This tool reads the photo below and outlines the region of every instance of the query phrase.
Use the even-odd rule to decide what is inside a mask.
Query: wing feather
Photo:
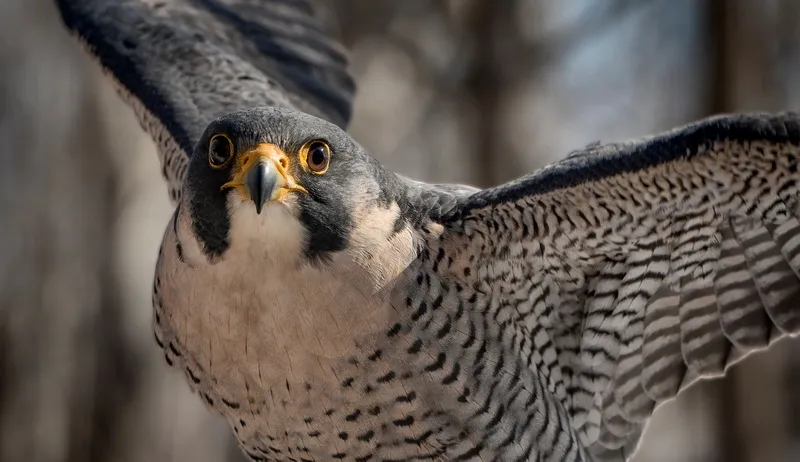
[[[544,329],[559,360],[552,363],[568,392],[560,398],[581,443],[599,460],[624,460],[632,454],[654,409],[697,380],[722,375],[733,363],[785,336],[800,334],[800,117],[789,113],[714,117],[641,141],[590,147],[554,165],[509,184],[468,195],[442,220],[446,231],[441,241],[456,256],[450,269],[459,282],[499,297],[513,291],[509,270],[531,275],[536,282],[527,297],[541,304],[535,321]],[[542,296],[537,288],[550,286],[550,299]],[[557,385],[545,384],[556,397]]]
[[[207,125],[216,118],[232,111],[260,106],[271,106],[302,110],[345,127],[349,121],[354,90],[343,50],[323,29],[315,17],[310,2],[303,0],[56,0],[63,20],[70,31],[76,35],[110,78],[125,101],[132,106],[142,126],[156,142],[171,198],[177,202],[188,161],[197,140]]]

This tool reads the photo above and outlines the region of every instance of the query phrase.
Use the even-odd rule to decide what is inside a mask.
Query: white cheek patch
[[[401,212],[396,203],[392,203],[388,208],[374,206],[358,209],[354,214],[354,226],[351,233],[348,251],[355,262],[367,272],[372,283],[374,291],[380,290],[383,286],[401,273],[408,265],[415,256],[412,230],[407,226],[398,232],[394,231],[395,223]]]

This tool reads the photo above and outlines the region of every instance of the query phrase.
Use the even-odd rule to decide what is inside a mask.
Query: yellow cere
[[[232,180],[222,185],[221,190],[233,188],[237,189],[240,193],[244,202],[250,198],[248,190],[243,180],[246,174],[252,166],[259,162],[272,162],[280,175],[278,192],[270,199],[280,201],[286,193],[294,191],[307,193],[306,189],[297,183],[294,177],[288,172],[289,164],[289,158],[284,151],[275,145],[270,143],[261,143],[237,158]]]

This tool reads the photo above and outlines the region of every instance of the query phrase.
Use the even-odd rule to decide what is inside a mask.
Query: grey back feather
[[[396,175],[405,188],[405,195],[417,215],[436,221],[443,220],[453,212],[458,210],[465,200],[480,189],[468,185],[456,184],[430,184],[410,179],[400,175]]]

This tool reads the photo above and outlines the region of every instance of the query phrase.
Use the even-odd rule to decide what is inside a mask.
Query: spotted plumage
[[[791,113],[720,116],[630,143],[592,145],[514,182],[481,191],[462,185],[425,185],[387,171],[345,133],[353,89],[337,48],[301,1],[189,0],[58,1],[65,20],[109,72],[158,144],[176,205],[160,248],[153,293],[155,338],[168,364],[184,372],[188,384],[209,406],[228,420],[244,451],[257,461],[522,460],[564,462],[629,460],[655,408],[701,378],[718,376],[746,355],[800,331],[800,116]]]

